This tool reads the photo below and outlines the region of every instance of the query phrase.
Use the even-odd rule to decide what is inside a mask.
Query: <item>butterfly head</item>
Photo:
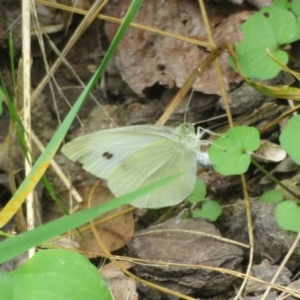
[[[184,122],[186,123],[182,123],[179,127],[177,127],[178,132],[177,132],[179,136],[183,138],[188,137],[192,137],[192,138],[196,136],[193,124]]]
[[[180,143],[186,147],[195,151],[198,151],[200,145],[200,141],[195,133],[194,127],[193,124],[189,123],[184,123],[177,127],[176,130],[178,132],[176,132],[179,137]]]

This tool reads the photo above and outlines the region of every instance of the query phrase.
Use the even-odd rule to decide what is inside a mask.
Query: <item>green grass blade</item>
[[[181,173],[176,175],[175,175],[151,184],[121,197],[117,198],[95,207],[80,211],[71,215],[66,216],[41,226],[31,231],[26,232],[4,241],[0,243],[0,264],[14,257],[23,253],[29,249],[39,245],[48,241],[51,239],[80,226],[101,215],[119,207],[127,203],[152,191],[157,188],[161,187],[178,177],[184,175]]]
[[[41,155],[33,167],[31,171],[22,183],[7,205],[5,206],[0,215],[0,228],[8,222],[20,207],[27,196],[34,188],[45,172],[59,147],[72,122],[86,99],[103,73],[108,63],[115,51],[117,47],[127,30],[134,16],[142,4],[143,0],[133,0],[125,17],[114,39],[111,44],[109,49],[100,66],[84,90],[81,94],[71,110],[47,146],[45,150]]]

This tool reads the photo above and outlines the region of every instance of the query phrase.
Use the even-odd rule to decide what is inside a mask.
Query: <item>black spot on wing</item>
[[[102,155],[103,157],[109,160],[110,159],[113,157],[113,154],[109,152],[104,152]]]

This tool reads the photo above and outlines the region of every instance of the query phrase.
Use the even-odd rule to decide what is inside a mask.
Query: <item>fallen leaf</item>
[[[126,299],[131,300],[138,300],[138,295],[136,291],[136,283],[134,279],[126,276],[119,268],[112,263],[109,263],[103,267],[99,270],[109,287],[112,294],[115,300],[122,300]],[[125,269],[132,268],[133,264],[126,262],[119,262]]]
[[[252,155],[255,159],[261,162],[278,162],[283,161],[286,157],[287,155],[285,151],[278,145],[271,142],[267,140],[261,140],[259,149],[255,151]]]
[[[117,250],[124,246],[132,237],[134,230],[134,222],[132,212],[128,212],[98,225],[96,224],[102,220],[110,217],[122,211],[127,206],[123,206],[94,220],[95,226],[102,241],[106,246],[110,252]],[[84,241],[82,238],[76,231],[72,233],[71,239],[79,244],[78,249],[84,252],[86,256],[90,257],[101,256],[103,252],[98,243],[89,225],[85,225],[79,229],[84,238]],[[106,188],[102,186],[98,186],[95,191],[92,197],[92,206],[99,205],[114,198],[111,192]],[[88,208],[88,202],[87,200],[93,186],[89,185],[84,185],[86,186],[75,187],[84,200],[83,202],[79,204],[75,203],[71,206],[73,211],[75,206],[77,210]],[[60,210],[54,202],[48,205],[45,215],[46,221],[50,221],[59,217],[63,216]],[[65,191],[60,194],[66,207],[70,210],[69,200],[67,200],[69,196],[69,191]]]

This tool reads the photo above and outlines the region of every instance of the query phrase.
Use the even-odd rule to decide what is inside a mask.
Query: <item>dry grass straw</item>
[[[88,12],[75,8],[43,0],[37,0],[34,2],[75,13],[79,13],[85,15],[85,17],[63,50],[59,53],[55,46],[49,41],[59,58],[54,63],[51,68],[46,64],[47,73],[33,93],[30,95],[30,82],[26,81],[29,78],[24,75],[30,73],[30,58],[30,39],[24,38],[24,49],[28,49],[23,53],[25,59],[23,68],[24,68],[23,82],[24,110],[20,111],[21,116],[24,112],[24,120],[25,124],[30,123],[30,105],[35,102],[45,86],[52,79],[54,79],[54,74],[60,64],[63,63],[71,70],[78,81],[82,84],[80,78],[75,76],[74,72],[66,60],[65,57],[75,43],[92,22],[97,18],[110,22],[120,23],[121,20],[100,14],[99,13],[108,1],[96,1],[91,10]],[[166,266],[180,266],[184,268],[195,268],[208,270],[212,270],[244,279],[238,291],[235,299],[239,299],[243,291],[248,279],[268,285],[268,287],[262,299],[266,299],[268,294],[271,289],[282,291],[288,294],[296,297],[300,297],[299,292],[285,287],[274,284],[275,280],[292,253],[299,240],[299,234],[294,244],[286,256],[273,280],[269,283],[260,280],[249,275],[252,267],[253,257],[254,242],[251,214],[251,209],[245,177],[242,174],[242,180],[247,214],[249,238],[249,245],[243,245],[250,248],[249,261],[246,274],[229,270],[218,268],[213,268],[206,266],[177,264],[173,264],[157,261],[150,261],[116,256],[112,256],[103,244],[98,234],[95,229],[95,224],[91,223],[96,238],[98,239],[99,245],[106,253],[107,257],[117,264],[117,260],[127,260],[139,264]],[[137,28],[161,35],[178,39],[183,41],[213,49],[216,48],[210,30],[209,21],[207,17],[204,2],[205,1],[199,0],[199,5],[205,25],[207,31],[209,43],[206,42],[188,38],[138,24],[132,22],[131,26]],[[166,110],[164,115],[156,124],[164,124],[170,115],[191,88],[199,73],[198,67],[192,73],[184,88],[180,90],[176,98],[171,103]],[[227,95],[222,80],[220,65],[217,58],[214,63],[216,68],[220,84],[220,88],[225,104],[229,124],[231,128],[233,124],[227,99]],[[190,297],[158,286],[138,278],[123,268],[121,267],[124,273],[146,284],[163,292],[168,293],[183,299],[194,299]],[[211,61],[205,61],[200,67],[202,73]],[[216,50],[214,60],[220,52],[224,50],[222,45]],[[43,34],[43,29],[37,26],[36,31],[38,35]],[[24,31],[23,35],[28,37],[28,32]],[[23,28],[25,30],[28,25],[24,23]],[[26,128],[30,133],[30,125]],[[24,1],[23,5],[26,2],[30,3],[30,0]],[[43,51],[45,61],[47,57]],[[23,19],[26,19],[23,11]],[[75,197],[78,197],[74,191]],[[236,243],[234,240],[230,242]],[[30,168],[30,163],[27,167]]]

